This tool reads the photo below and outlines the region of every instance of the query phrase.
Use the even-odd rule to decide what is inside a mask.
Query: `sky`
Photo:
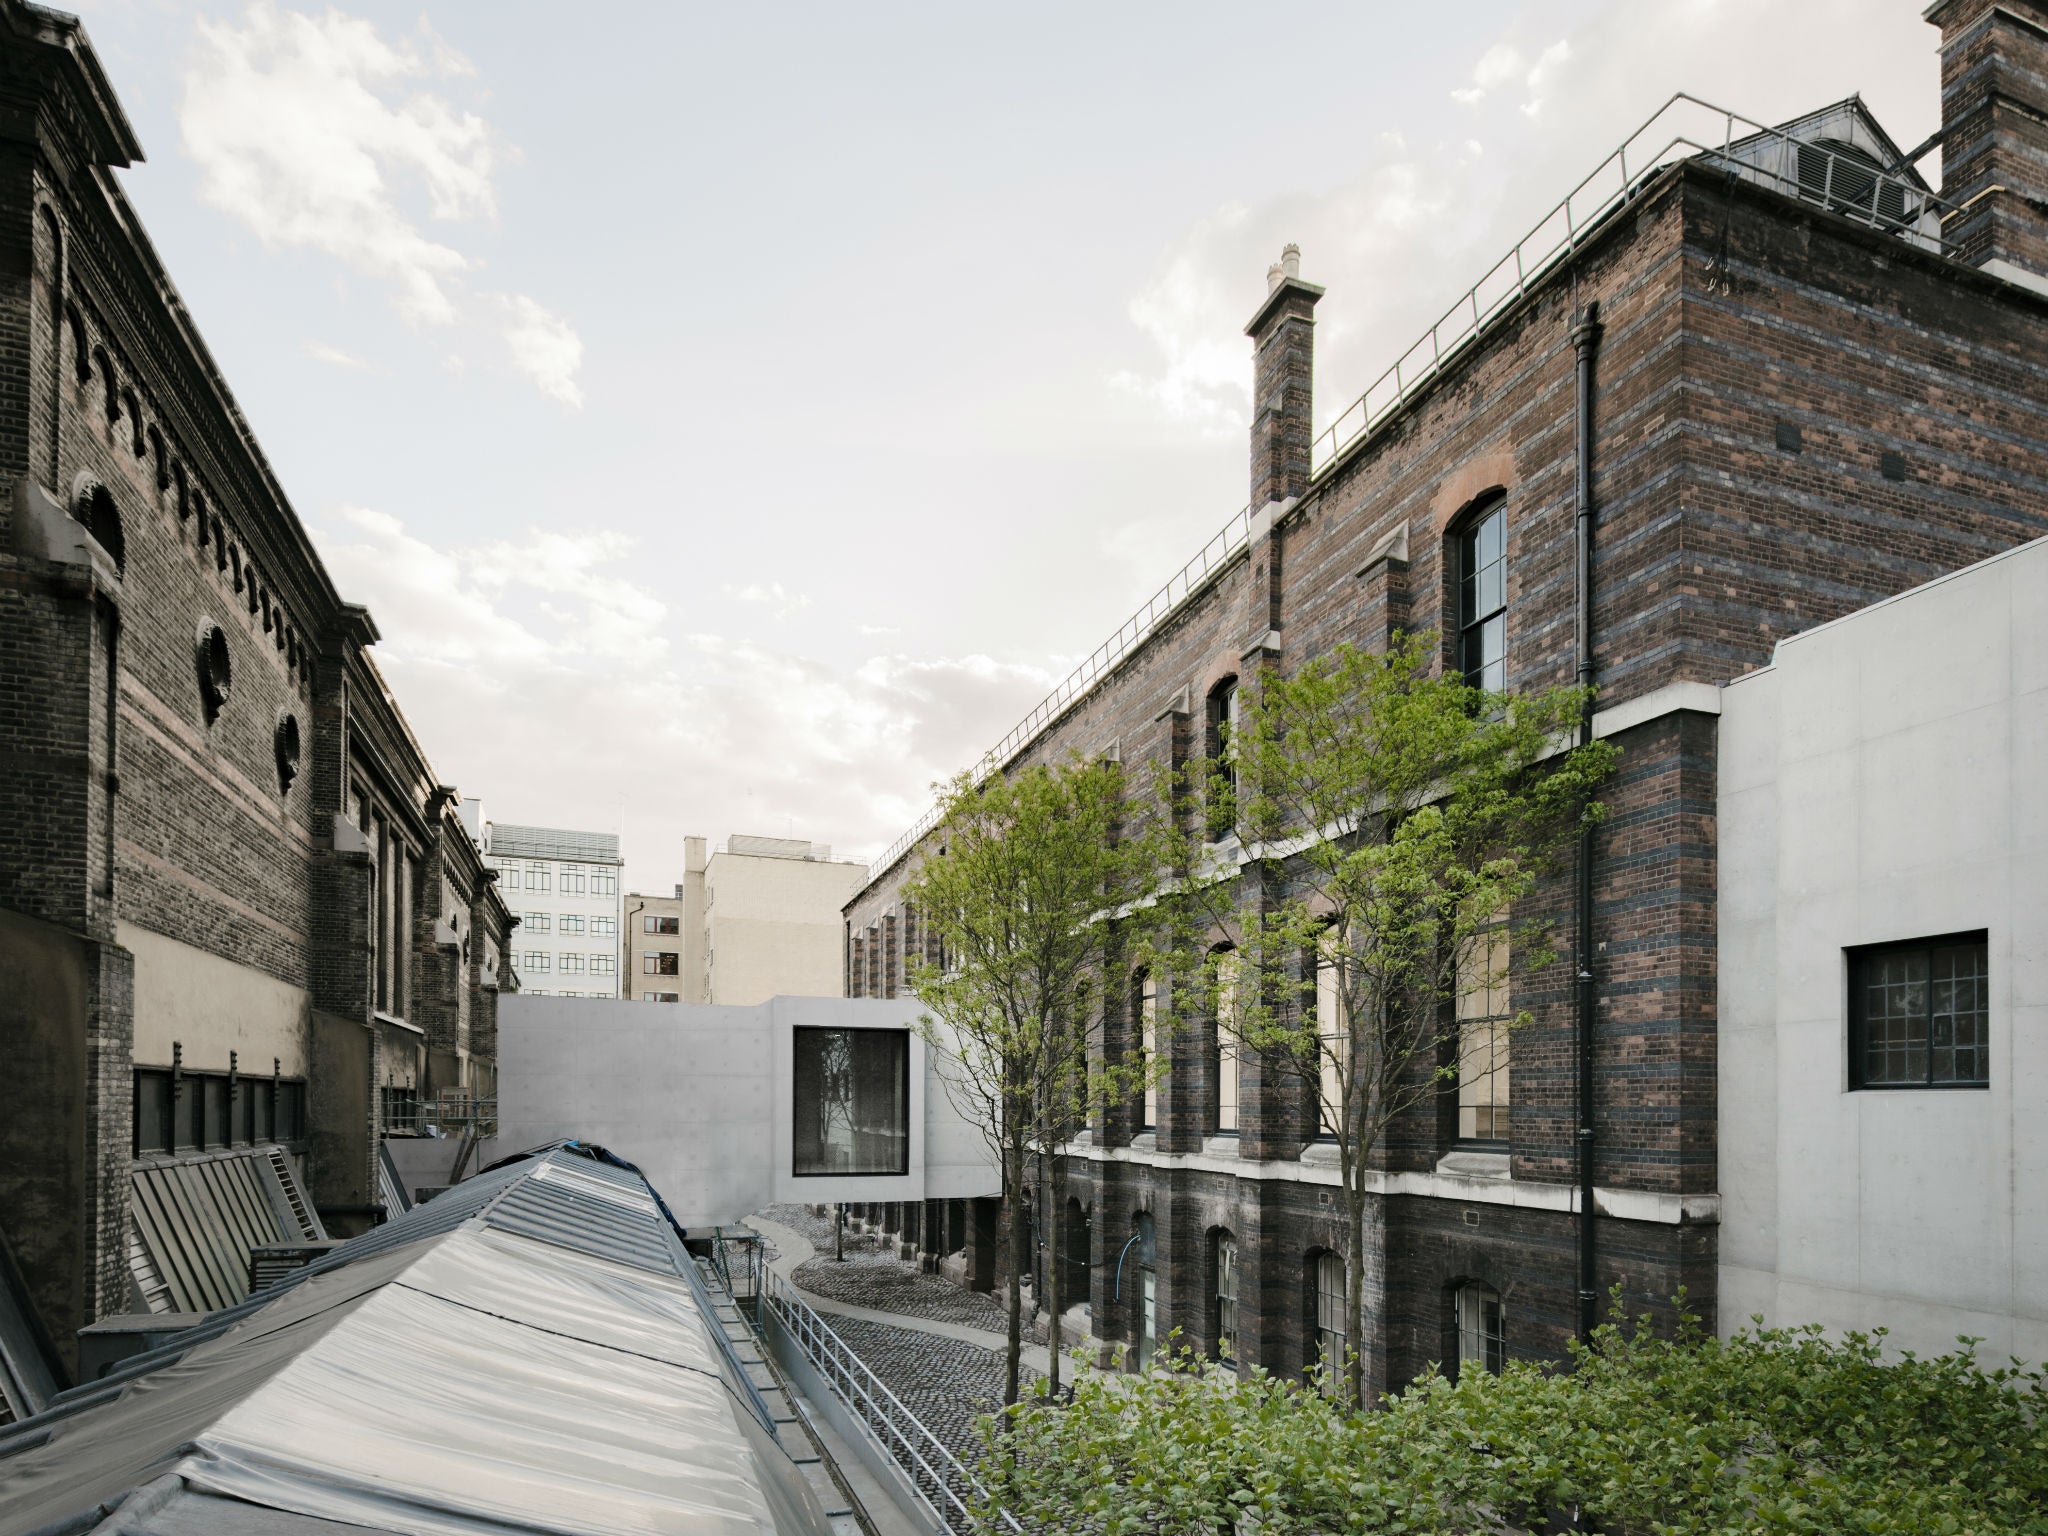
[[[1580,180],[1681,90],[1768,124],[1859,91],[1902,147],[1938,125],[1938,39],[1916,0],[1471,0],[1458,4],[614,4],[592,9],[502,0],[335,6],[109,0],[79,8],[149,158],[120,177],[342,594],[375,614],[378,663],[440,776],[498,820],[621,832],[630,886],[660,892],[682,877],[684,836],[794,835],[858,860],[876,853],[1245,504],[1251,317],[1284,242],[1300,243],[1303,276],[1329,288],[1317,315],[1319,431]]]

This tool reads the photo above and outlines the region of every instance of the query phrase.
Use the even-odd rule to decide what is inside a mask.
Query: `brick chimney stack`
[[[1943,199],[1959,210],[1945,217],[1943,233],[1970,263],[2040,288],[2048,278],[2048,3],[2039,0],[1940,0],[1925,15],[1941,29]]]
[[[1268,504],[1301,495],[1309,483],[1312,424],[1313,310],[1325,290],[1299,278],[1299,248],[1290,243],[1268,273],[1269,294],[1246,328],[1255,348],[1251,442],[1250,505],[1255,513]]]

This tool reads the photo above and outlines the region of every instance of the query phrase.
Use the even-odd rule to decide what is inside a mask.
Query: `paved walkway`
[[[745,1222],[773,1242],[777,1253],[770,1266],[801,1293],[806,1301],[819,1313],[920,1333],[967,1344],[1002,1355],[1007,1343],[1002,1333],[964,1323],[920,1316],[913,1313],[865,1306],[816,1291],[799,1282],[796,1271],[818,1256],[811,1240],[793,1227],[763,1215],[754,1215]],[[1044,1345],[1025,1343],[1020,1360],[1025,1370],[1045,1375],[1050,1373],[1049,1357]],[[955,1289],[945,1282],[933,1282]],[[910,1266],[898,1264],[906,1272]],[[857,1341],[848,1337],[849,1346]]]

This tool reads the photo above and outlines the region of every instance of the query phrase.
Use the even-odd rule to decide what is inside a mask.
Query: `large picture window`
[[[1849,955],[1851,1080],[1856,1088],[1982,1088],[1988,1086],[1988,935],[1979,932],[1852,950]]]
[[[799,1028],[794,1029],[793,1175],[802,1176],[835,1175],[903,1175],[909,1172],[909,1035],[902,1030]]]

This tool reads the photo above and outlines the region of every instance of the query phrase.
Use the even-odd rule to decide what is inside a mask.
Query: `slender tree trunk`
[[[1021,1143],[1013,1142],[1007,1160],[1010,1166],[1005,1182],[1009,1198],[1009,1261],[1007,1267],[1007,1317],[1004,1402],[1007,1407],[1019,1400],[1022,1332],[1021,1293],[1021,1273],[1026,1251],[1025,1179],[1026,1153]]]
[[[1365,1335],[1364,1324],[1365,1202],[1361,1169],[1354,1166],[1347,1172],[1346,1195],[1350,1216],[1345,1263],[1347,1293],[1346,1354],[1343,1371],[1345,1397],[1352,1406],[1364,1407],[1363,1372]]]
[[[1063,1195],[1065,1183],[1063,1160],[1048,1152],[1048,1236],[1047,1293],[1049,1304],[1048,1364],[1051,1391],[1056,1397],[1060,1386],[1062,1337],[1061,1314],[1065,1302],[1062,1269],[1062,1245],[1065,1209]]]

